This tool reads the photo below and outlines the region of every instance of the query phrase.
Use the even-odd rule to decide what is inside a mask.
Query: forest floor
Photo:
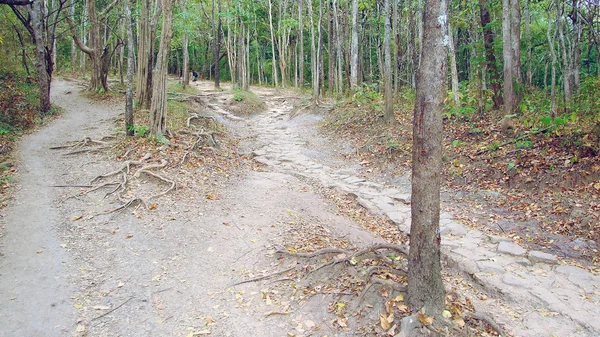
[[[17,146],[13,198],[2,212],[0,233],[0,336],[393,336],[400,333],[401,317],[411,314],[394,286],[405,281],[402,245],[407,243],[406,232],[410,226],[410,174],[404,171],[382,179],[352,143],[319,131],[330,104],[312,112],[296,108],[307,100],[293,91],[251,88],[267,109],[247,115],[229,86],[216,91],[209,82],[194,82],[200,94],[170,95],[173,100],[191,104],[170,117],[168,142],[161,143],[141,136],[127,140],[117,131],[122,128],[123,104],[120,97],[104,101],[86,99],[79,82],[56,79],[53,84],[53,101],[66,112],[45,128],[23,138]],[[513,235],[496,235],[461,218],[490,217],[490,209],[471,200],[495,198],[493,191],[462,192],[464,206],[459,212],[453,213],[458,191],[449,191],[441,218],[444,271],[450,336],[495,336],[490,317],[511,336],[600,336],[600,279],[596,271],[583,256],[580,262],[558,260],[526,245]],[[438,322],[422,330],[432,334]],[[146,131],[138,126],[136,130],[140,136]],[[144,126],[142,113],[137,123]]]

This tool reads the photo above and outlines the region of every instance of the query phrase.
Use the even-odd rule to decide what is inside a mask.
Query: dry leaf
[[[419,319],[423,325],[428,326],[432,324],[434,319],[434,317],[433,316],[429,317],[425,317],[425,315],[421,312],[419,312],[418,315]]]
[[[465,325],[465,321],[461,318],[457,318],[455,321],[457,324],[459,328],[463,328]]]
[[[306,320],[304,323],[305,326],[310,329],[314,328],[316,325],[313,321],[309,320]]]
[[[451,317],[452,316],[450,312],[451,311],[445,310],[442,312],[442,316],[447,319]]]
[[[388,317],[384,314],[380,314],[380,322],[382,329],[386,330],[386,331],[390,329],[391,328],[391,324],[388,320]]]
[[[96,306],[91,307],[95,310],[109,310],[110,308],[110,306],[103,305],[100,305]]]
[[[85,325],[81,324],[78,324],[76,328],[76,332],[84,332],[85,330]]]
[[[74,303],[76,304],[73,304],[73,307],[77,309],[82,309],[83,307],[83,305],[78,303]]]

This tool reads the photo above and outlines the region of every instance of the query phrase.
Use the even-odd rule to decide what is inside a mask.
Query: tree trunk
[[[488,70],[490,74],[490,81],[492,92],[493,109],[495,110],[500,108],[504,104],[501,92],[500,74],[496,65],[496,59],[494,50],[493,31],[490,25],[490,14],[485,0],[480,0],[479,3],[481,26],[483,30],[484,38],[484,45],[486,57],[486,70]]]
[[[333,5],[335,25],[336,44],[337,64],[337,82],[336,80],[337,87],[337,91],[338,95],[343,95],[343,83],[342,62],[343,58],[342,57],[342,42],[343,36],[340,27],[337,1],[333,0]]]
[[[514,83],[513,87],[514,93],[514,101],[511,102],[511,110],[513,113],[518,111],[522,93],[522,77],[521,62],[520,43],[521,29],[520,0],[510,0],[511,12],[510,24],[511,36],[510,38],[511,42],[511,53],[512,59],[511,63],[512,67],[512,79]]]
[[[162,4],[163,18],[160,45],[157,60],[155,75],[153,78],[153,89],[150,112],[150,133],[156,136],[165,134],[166,129],[167,99],[167,92],[166,87],[167,83],[168,63],[168,57],[171,43],[172,33],[172,0],[161,0]]]
[[[453,96],[455,107],[460,107],[461,104],[459,94],[459,83],[457,67],[455,48],[452,28],[448,22],[449,51],[451,64],[451,84]]]
[[[317,91],[317,95],[318,97],[318,80],[317,57],[317,52],[315,43],[314,20],[312,1],[308,0],[307,4],[308,6],[308,12],[310,19],[311,24],[310,28],[311,38],[311,72],[313,91],[313,97],[316,90]],[[315,90],[315,80],[317,83],[316,89]],[[314,96],[313,99],[318,99]]]
[[[28,10],[31,22],[32,33],[35,46],[36,58],[35,66],[37,71],[39,92],[40,108],[41,113],[44,114],[48,113],[51,109],[50,94],[50,86],[51,78],[47,71],[48,67],[47,63],[49,58],[47,58],[46,49],[43,37],[44,33],[43,20],[45,13],[42,1],[34,1],[28,8]]]
[[[384,0],[384,54],[385,62],[383,73],[385,91],[384,95],[385,99],[384,110],[384,119],[386,123],[393,123],[394,119],[392,80],[392,75],[393,75],[391,63],[391,43],[390,39],[391,31],[391,11],[390,0]]]
[[[272,8],[272,2],[273,1],[269,0],[268,4],[269,6],[269,23],[271,38],[272,60],[272,69],[273,75],[272,73],[273,81],[275,88],[279,86],[278,82],[277,65],[275,51],[275,40],[273,27]]]
[[[550,9],[548,11],[547,19],[548,24],[547,35],[548,46],[550,51],[551,61],[551,73],[552,71],[551,80],[551,116],[555,118],[557,114],[556,95],[556,70],[557,58],[555,50],[555,42],[553,38],[553,34],[551,34],[551,25],[550,27],[551,18]],[[544,82],[546,82],[546,74],[545,76]],[[552,3],[549,7],[550,8]]]
[[[351,73],[350,78],[350,90],[355,91],[358,84],[358,0],[352,0],[352,26],[351,49],[351,60],[350,69]]]
[[[411,208],[412,218],[410,234],[410,246],[408,266],[408,303],[414,312],[424,308],[426,316],[434,315],[438,316],[445,304],[445,292],[441,275],[439,222],[440,212],[440,196],[443,128],[442,117],[443,102],[445,95],[445,89],[447,49],[447,5],[445,0],[426,0],[424,11],[424,28],[421,61],[417,77],[417,88],[413,124],[413,134],[412,203]]]
[[[77,48],[74,40],[71,40],[71,72],[75,74],[75,70],[77,61]],[[76,2],[75,0],[71,0],[69,11],[69,15],[71,16],[72,20],[74,20],[75,14],[75,6]]]
[[[182,80],[182,85],[184,89],[189,85],[189,76],[190,72],[189,61],[188,42],[188,38],[187,33],[184,32],[182,35],[182,39],[183,59]]]
[[[530,0],[525,0],[525,4],[524,8],[525,14],[525,25],[527,45],[527,66],[526,83],[528,87],[532,87],[533,71],[533,61],[532,54],[533,50],[531,32],[531,17],[529,8]]]
[[[216,32],[216,41],[214,44],[213,49],[214,81],[214,88],[220,88],[220,68],[219,64],[220,56],[219,58],[221,48],[222,38],[221,29],[222,31],[222,23],[220,15],[221,7],[221,0],[218,0],[218,18]],[[213,1],[213,12],[214,10],[214,0]],[[213,17],[214,19],[214,14]]]
[[[134,58],[134,48],[133,33],[130,4],[130,0],[125,0],[125,14],[127,37],[127,86],[126,97],[125,120],[125,131],[128,136],[134,136],[135,131],[134,128],[134,120],[133,111],[134,107],[133,98],[133,90]]]
[[[516,92],[514,86],[513,72],[512,68],[514,67],[513,60],[511,38],[511,0],[503,0],[502,4],[503,12],[502,30],[503,38],[503,49],[504,71],[504,92],[505,114],[510,115],[515,112]]]
[[[304,43],[303,32],[304,28],[303,21],[303,4],[305,0],[299,0],[298,5],[299,37],[298,36],[299,50],[298,63],[299,83],[299,87],[301,90],[304,86]]]

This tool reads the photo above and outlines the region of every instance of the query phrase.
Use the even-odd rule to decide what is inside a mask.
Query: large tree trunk
[[[337,91],[338,95],[343,95],[343,83],[342,62],[343,58],[342,57],[342,43],[343,35],[341,30],[339,21],[340,21],[338,13],[338,5],[336,0],[333,0],[333,5],[335,25],[336,44],[337,64],[337,82],[336,80],[337,87]]]
[[[133,90],[134,58],[134,48],[133,33],[130,4],[130,0],[124,0],[125,6],[125,14],[127,38],[127,86],[126,97],[125,120],[125,131],[128,136],[134,136],[134,120],[133,111],[134,107],[133,100]]]
[[[417,77],[417,90],[414,113],[413,126],[412,210],[412,218],[410,234],[410,246],[408,266],[408,303],[415,312],[424,307],[426,315],[439,315],[445,304],[445,292],[441,275],[439,219],[440,215],[440,197],[442,146],[443,129],[442,114],[447,66],[447,5],[445,0],[426,0],[425,6],[421,61]]]
[[[352,22],[351,53],[351,60],[350,69],[351,73],[350,78],[350,88],[353,92],[355,90],[358,84],[358,0],[352,0]]]
[[[312,1],[308,0],[307,2],[308,8],[308,14],[310,19],[311,27],[310,25],[311,43],[311,72],[313,91],[313,99],[317,100],[318,92],[318,70],[317,51],[315,43],[314,20]],[[314,95],[316,89],[317,96]],[[315,87],[315,82],[317,84]]]
[[[392,75],[393,75],[391,63],[391,43],[390,39],[391,31],[391,11],[390,0],[384,0],[384,8],[385,12],[384,17],[384,59],[385,57],[383,74],[385,90],[384,97],[385,97],[384,112],[384,119],[386,123],[392,123],[394,120],[393,97],[392,82]]]
[[[138,101],[142,109],[150,109],[153,88],[152,81],[153,72],[152,71],[154,60],[154,43],[156,31],[156,27],[161,11],[160,1],[156,0],[155,13],[151,18],[151,10],[152,0],[141,0],[140,15],[138,37],[137,82],[137,91]]]
[[[486,57],[486,68],[490,74],[490,80],[492,92],[493,109],[499,109],[503,104],[503,98],[501,92],[500,74],[496,65],[496,59],[494,50],[493,31],[490,25],[490,14],[486,4],[486,0],[480,0],[479,4],[481,25],[483,29],[484,39],[484,45]]]
[[[547,21],[548,23],[547,36],[548,46],[550,51],[551,61],[551,73],[552,71],[551,80],[551,116],[555,118],[557,114],[556,93],[556,72],[557,56],[555,50],[555,42],[553,36],[555,34],[551,34],[551,24],[550,26],[551,19],[550,8],[548,11]],[[546,79],[547,75],[545,75],[544,84],[545,85]]]
[[[157,61],[155,73],[153,77],[153,89],[150,113],[150,133],[155,136],[164,134],[166,130],[167,98],[167,92],[166,87],[167,83],[168,63],[168,59],[172,35],[172,0],[161,0],[162,4],[163,18],[160,45],[157,57]]]

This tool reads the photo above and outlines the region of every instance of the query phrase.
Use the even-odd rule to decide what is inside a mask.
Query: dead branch
[[[296,268],[295,266],[291,267],[284,270],[269,274],[263,276],[257,277],[247,280],[237,282],[230,285],[225,288],[228,288],[233,287],[239,285],[247,283],[255,282],[263,280],[282,274],[290,271]]]
[[[116,307],[108,311],[107,312],[92,319],[91,321],[94,321],[103,317],[115,311],[123,306],[134,298],[135,297],[131,297]]]
[[[95,152],[103,151],[104,150],[109,148],[109,146],[99,146],[97,147],[82,149],[73,151],[63,154],[66,156],[84,153]]]

